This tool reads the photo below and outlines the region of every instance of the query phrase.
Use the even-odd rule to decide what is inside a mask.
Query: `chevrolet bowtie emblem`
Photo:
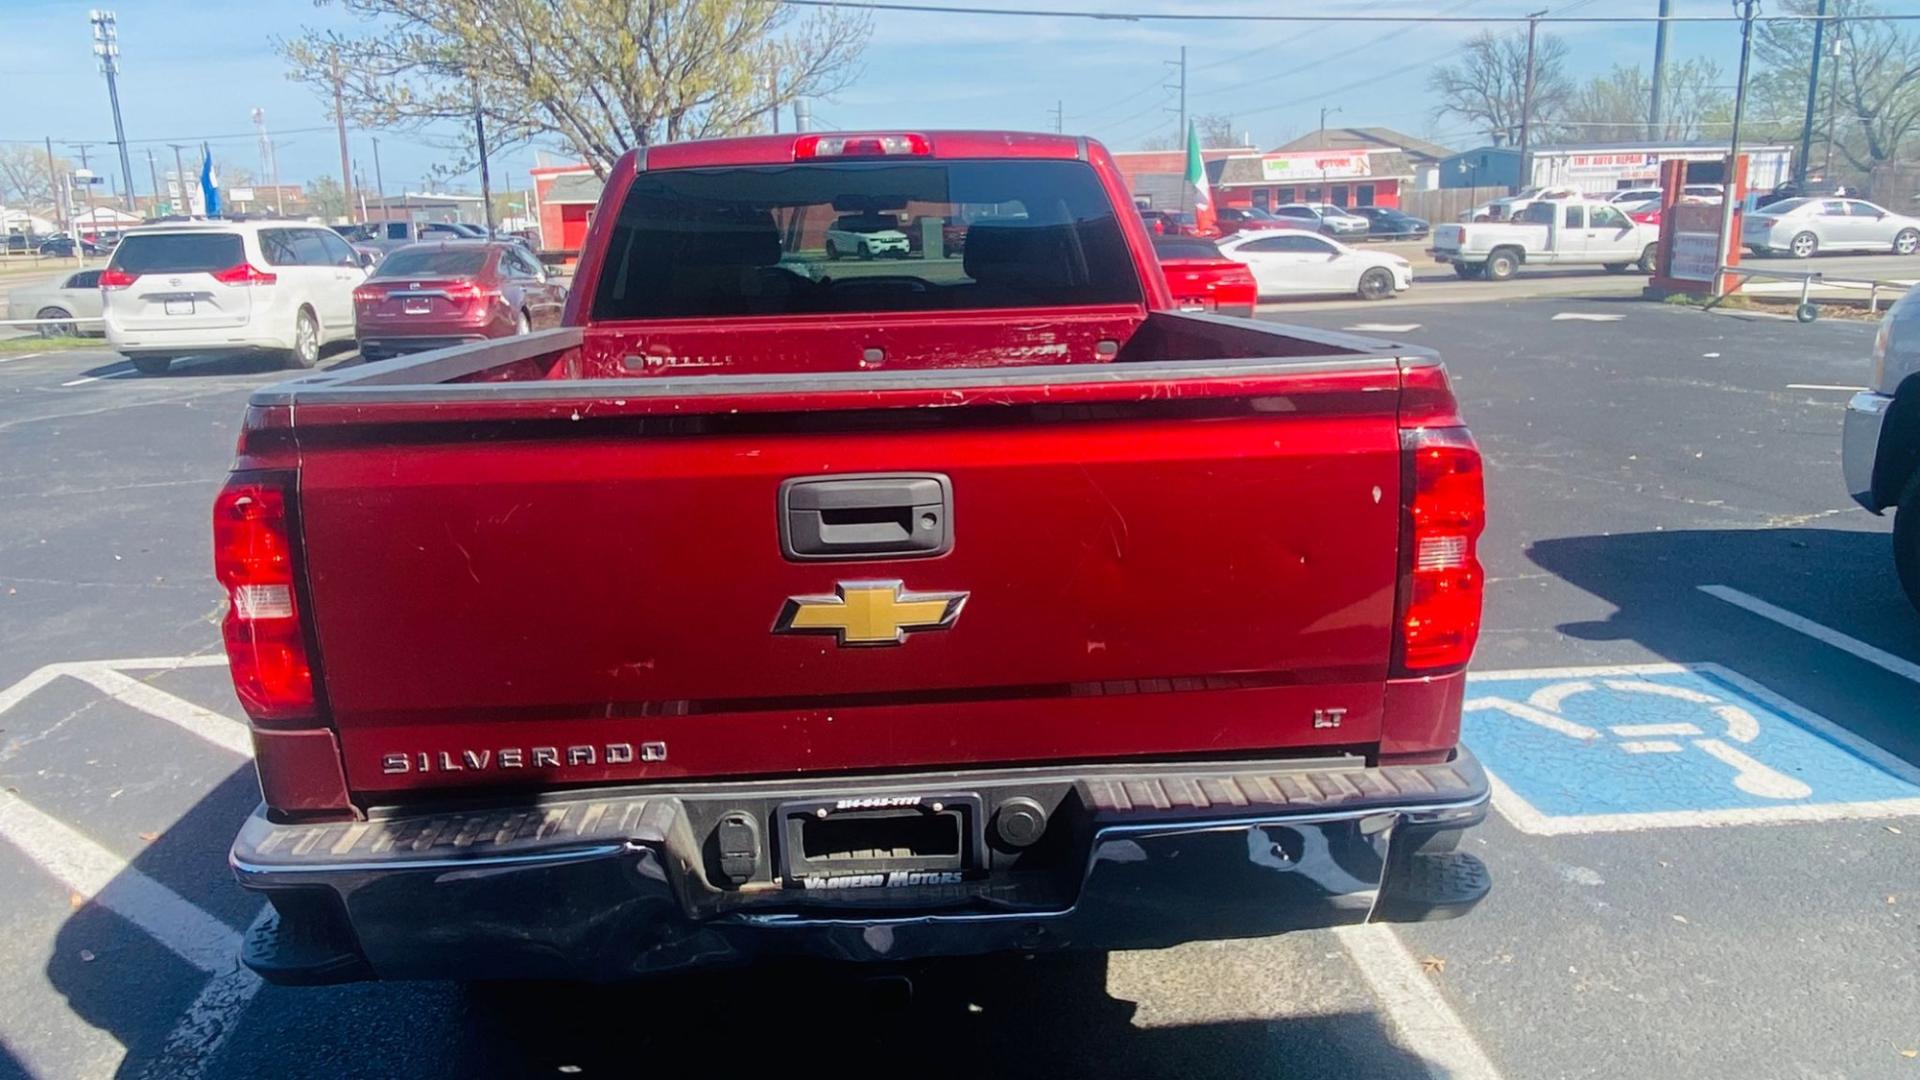
[[[772,630],[776,633],[834,633],[840,645],[893,645],[903,643],[908,631],[944,629],[954,624],[969,594],[964,592],[910,593],[897,581],[838,582],[835,596],[800,596],[788,598]]]

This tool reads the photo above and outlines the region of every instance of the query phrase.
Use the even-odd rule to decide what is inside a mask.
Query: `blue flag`
[[[219,217],[222,211],[218,187],[218,182],[213,170],[213,164],[209,147],[203,143],[203,162],[200,179],[205,209],[205,215],[210,218]]]

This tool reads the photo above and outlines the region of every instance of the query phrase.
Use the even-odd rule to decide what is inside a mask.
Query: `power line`
[[[1285,70],[1269,75],[1199,92],[1196,96],[1216,95],[1295,76],[1322,66],[1326,64],[1370,49],[1384,42],[1411,32],[1418,29],[1418,24],[1410,24],[1369,39],[1347,49],[1326,56],[1301,66]],[[1457,0],[1439,13],[1443,15],[1471,5],[1476,0]]]
[[[939,4],[886,3],[875,0],[775,0],[787,6],[854,9],[896,13],[959,14],[1010,17],[1068,18],[1123,22],[1390,23],[1524,24],[1529,21],[1526,15],[1462,15],[1446,16],[1289,14],[1117,12],[1051,9],[997,8]],[[1539,23],[1629,24],[1666,23],[1742,23],[1739,16],[1686,15],[1654,16],[1594,16],[1541,17]],[[1920,14],[1874,14],[1826,15],[1826,21],[1873,22],[1920,21]],[[1755,22],[1820,22],[1819,16],[1785,14],[1756,16]]]

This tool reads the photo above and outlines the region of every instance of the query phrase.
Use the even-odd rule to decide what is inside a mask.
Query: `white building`
[[[1577,144],[1545,145],[1531,148],[1531,186],[1570,186],[1594,196],[1625,188],[1658,185],[1661,162],[1677,159],[1689,162],[1686,179],[1693,183],[1724,183],[1724,161],[1727,150],[1725,143],[1660,143],[1652,144]],[[1750,155],[1747,184],[1750,191],[1768,192],[1792,177],[1792,148],[1784,145],[1743,145],[1740,152]]]

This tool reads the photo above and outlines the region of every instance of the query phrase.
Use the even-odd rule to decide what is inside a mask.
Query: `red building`
[[[588,165],[581,164],[537,167],[531,170],[536,205],[538,210],[542,250],[578,253],[582,246],[593,211],[599,200],[603,182]]]
[[[1394,150],[1334,149],[1259,153],[1248,147],[1202,151],[1209,181],[1219,205],[1267,208],[1293,202],[1326,202],[1344,206],[1399,206],[1402,189],[1414,181],[1414,170],[1405,152]],[[1151,209],[1182,209],[1188,198],[1184,191],[1185,152],[1123,152],[1114,156],[1138,204]]]

